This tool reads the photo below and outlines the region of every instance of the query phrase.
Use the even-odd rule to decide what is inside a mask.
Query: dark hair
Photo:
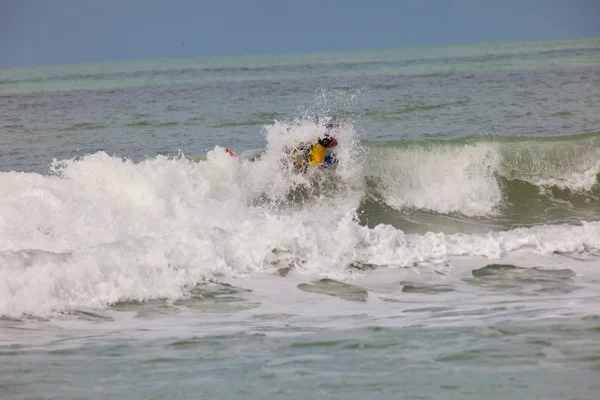
[[[328,147],[332,141],[332,139],[328,136],[327,136],[323,138],[319,138],[318,141],[319,144],[324,147]]]

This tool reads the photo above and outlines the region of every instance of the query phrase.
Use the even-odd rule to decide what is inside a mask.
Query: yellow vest
[[[327,148],[326,148],[318,143],[316,143],[311,146],[311,148],[310,152],[308,156],[308,160],[311,165],[319,165],[323,163],[326,157]]]

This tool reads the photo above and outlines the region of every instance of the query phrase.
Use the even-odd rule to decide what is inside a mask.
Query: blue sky
[[[378,48],[390,48],[422,45],[600,36],[600,0],[298,0],[162,0],[0,0],[0,67],[161,58],[175,58]]]

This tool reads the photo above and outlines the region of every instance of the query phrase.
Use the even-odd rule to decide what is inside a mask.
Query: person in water
[[[295,168],[305,173],[308,167],[318,167],[327,168],[336,164],[338,161],[332,151],[338,144],[336,138],[327,134],[323,137],[320,137],[317,141],[309,145],[305,144],[301,144],[292,150],[293,160]]]
[[[337,161],[331,150],[337,146],[337,140],[332,136],[326,136],[319,139],[314,143],[310,146],[308,156],[308,161],[310,165],[327,167],[335,164]]]

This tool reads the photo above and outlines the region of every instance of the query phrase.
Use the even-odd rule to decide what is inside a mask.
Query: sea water
[[[343,52],[114,63],[0,69],[0,399],[200,399],[204,398],[475,399],[598,399],[600,391],[600,39],[502,43]],[[344,124],[328,133],[338,138],[336,168],[298,173],[285,162],[286,150],[325,134],[327,121]]]

